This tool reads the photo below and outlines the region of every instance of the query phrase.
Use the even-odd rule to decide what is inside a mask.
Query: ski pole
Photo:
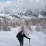
[[[29,40],[29,46],[30,46],[30,38]]]

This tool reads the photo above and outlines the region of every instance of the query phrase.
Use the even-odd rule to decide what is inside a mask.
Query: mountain
[[[39,13],[40,14],[45,17],[46,15],[46,11],[42,10],[35,9],[35,10],[24,9],[20,7],[19,3],[10,1],[6,1],[8,2],[0,2],[0,16],[2,14],[6,14],[6,16],[13,17],[21,18],[23,16],[28,16],[32,18],[38,18]]]

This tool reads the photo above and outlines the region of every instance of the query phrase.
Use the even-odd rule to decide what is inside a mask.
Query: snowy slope
[[[19,45],[19,43],[16,37],[16,35],[18,32],[20,27],[15,27],[17,28],[12,28],[10,32],[8,31],[0,31],[0,46],[15,46]],[[46,39],[46,35],[42,33],[34,31],[32,35],[31,36],[30,45],[33,46],[45,46],[46,44],[45,45]],[[24,46],[29,46],[29,40],[25,38],[24,39]]]

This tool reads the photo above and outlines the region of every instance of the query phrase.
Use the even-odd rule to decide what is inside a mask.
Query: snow
[[[22,19],[26,19],[30,20],[32,18],[28,16],[24,16],[23,14]]]
[[[0,13],[0,16],[5,16],[7,14],[4,14]]]
[[[0,46],[15,46],[19,45],[19,43],[16,37],[16,36],[19,31],[20,27],[15,27],[17,28],[11,28],[11,31],[0,31]],[[30,46],[45,46],[46,44],[45,45],[46,41],[46,34],[40,33],[42,32],[33,31],[33,34],[31,35]],[[29,40],[25,38],[24,39],[24,46],[29,46]]]
[[[12,20],[16,18],[13,17],[9,15],[11,14],[8,14],[0,13],[0,17],[1,15],[0,19],[2,17],[6,17],[8,19],[12,19]]]
[[[44,15],[39,14],[38,17],[39,18],[46,18]]]

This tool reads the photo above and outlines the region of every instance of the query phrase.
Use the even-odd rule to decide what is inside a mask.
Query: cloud
[[[24,0],[18,0],[18,4],[21,5],[22,5],[23,1]]]
[[[0,11],[4,9],[5,7],[10,9],[12,8],[15,9],[15,7],[19,7],[19,8],[32,10],[37,9],[43,9],[43,7],[39,2],[39,0],[18,0],[18,2],[16,1],[10,0],[12,1],[8,0],[5,2],[0,2]],[[9,8],[9,7],[10,7],[11,8]]]
[[[25,0],[21,1],[23,0],[20,1],[21,5],[21,8],[28,9],[33,9],[31,10],[36,9],[43,9],[43,7],[39,2],[39,0]]]

